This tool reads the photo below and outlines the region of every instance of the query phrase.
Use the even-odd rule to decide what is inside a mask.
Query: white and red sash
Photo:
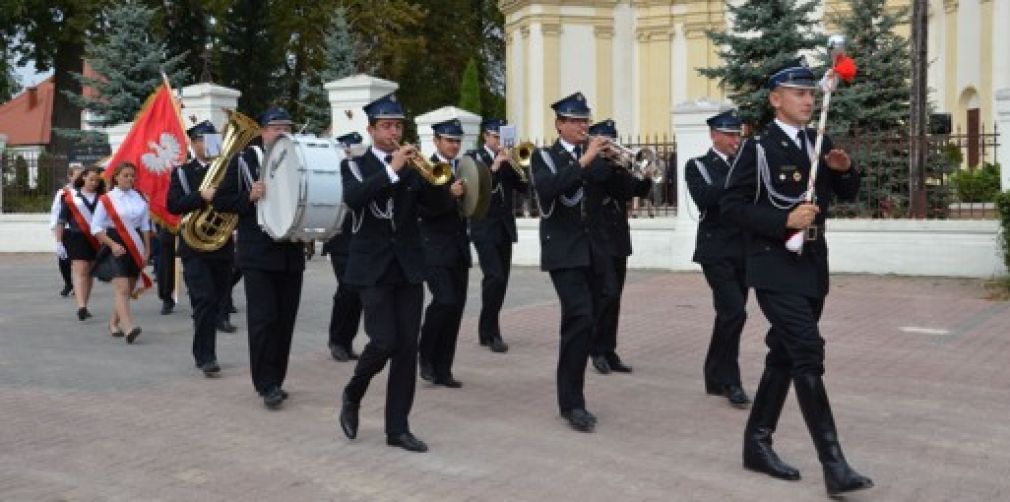
[[[131,294],[135,299],[146,290],[152,287],[152,281],[148,275],[144,272],[145,264],[143,256],[144,250],[144,242],[136,229],[125,225],[109,195],[106,194],[101,196],[100,200],[110,218],[113,222],[118,233],[124,242],[125,247],[139,269],[141,280]]]
[[[83,197],[74,197],[73,192],[65,188],[63,192],[63,201],[68,207],[73,218],[86,237],[93,249],[98,250],[100,246],[97,240],[92,234],[90,228],[90,222],[93,216],[91,209],[87,207]]]

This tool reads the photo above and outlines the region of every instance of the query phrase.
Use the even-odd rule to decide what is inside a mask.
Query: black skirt
[[[92,275],[99,280],[106,282],[118,277],[135,278],[139,277],[141,271],[134,261],[128,250],[121,256],[117,257],[113,255],[110,248],[103,245],[98,251],[92,270]],[[124,242],[120,237],[116,229],[106,229],[106,235],[115,242],[125,246]]]
[[[97,250],[93,248],[87,237],[83,232],[71,230],[65,230],[63,236],[63,242],[70,260],[95,261]]]

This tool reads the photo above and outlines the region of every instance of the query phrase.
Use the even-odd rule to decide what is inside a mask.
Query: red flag
[[[179,112],[167,82],[164,82],[147,101],[139,113],[130,131],[109,162],[106,177],[111,176],[112,172],[119,163],[127,161],[137,165],[135,188],[147,197],[152,218],[175,232],[181,218],[168,212],[166,200],[172,171],[175,167],[185,162],[188,149],[187,136],[183,127]]]

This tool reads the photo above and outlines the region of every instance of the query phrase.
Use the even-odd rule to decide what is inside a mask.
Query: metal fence
[[[44,152],[25,152],[14,150],[4,150],[0,157],[0,213],[45,213],[49,211],[55,192],[66,184],[69,164],[65,156],[54,155]]]
[[[998,169],[996,165],[996,153],[999,142],[999,132],[995,129],[988,131],[983,129],[977,134],[933,134],[926,137],[925,193],[919,196],[921,208],[917,208],[909,184],[909,153],[911,141],[907,135],[898,133],[873,132],[833,138],[836,146],[843,148],[849,153],[862,174],[862,185],[857,201],[850,203],[838,203],[832,208],[835,217],[884,218],[973,219],[994,217],[993,205],[981,193],[985,192],[982,172],[994,173],[995,189],[998,190]],[[967,158],[977,159],[976,165],[967,165]]]

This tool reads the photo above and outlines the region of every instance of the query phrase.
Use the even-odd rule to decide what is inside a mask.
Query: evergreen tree
[[[832,96],[829,125],[830,130],[837,132],[862,131],[887,131],[904,130],[910,113],[910,63],[909,42],[894,32],[896,26],[908,21],[908,7],[893,12],[888,10],[886,0],[848,0],[848,10],[843,13],[835,13],[829,19],[840,28],[847,40],[846,53],[855,60],[858,66],[858,74],[852,85],[846,85]]]
[[[478,115],[482,114],[481,105],[481,94],[480,83],[478,79],[477,63],[474,59],[470,59],[463,73],[462,79],[460,86],[459,108],[469,111]]]
[[[226,4],[220,1],[194,0],[144,0],[145,4],[156,10],[152,28],[165,42],[169,54],[185,54],[183,66],[188,69],[191,78],[189,82],[179,82],[179,86],[204,81],[205,59],[205,52],[211,41],[211,20],[224,16]]]
[[[330,125],[332,117],[327,92],[322,85],[326,83],[353,75],[357,69],[357,58],[356,53],[358,45],[348,22],[346,9],[341,7],[332,12],[332,19],[324,41],[324,59],[322,67],[317,70],[310,70],[309,77],[301,81],[301,104],[304,109],[304,114],[309,123],[307,130],[318,134],[326,130]],[[331,131],[333,135],[343,131]]]
[[[20,81],[16,72],[15,67],[5,49],[4,53],[0,53],[0,103],[8,101],[21,90],[21,86]]]
[[[746,0],[742,2],[726,2],[727,15],[733,19],[733,26],[726,31],[709,30],[705,33],[719,48],[718,53],[724,66],[697,69],[701,75],[718,80],[737,107],[743,121],[753,126],[762,126],[775,116],[767,100],[768,91],[765,87],[768,76],[787,61],[804,51],[810,51],[822,43],[821,37],[813,28],[816,24],[813,14],[820,0]]]
[[[181,66],[184,55],[168,56],[164,41],[151,34],[151,25],[154,15],[154,10],[133,2],[126,2],[111,8],[108,12],[107,39],[97,43],[89,41],[86,46],[86,58],[99,77],[90,78],[78,73],[72,74],[82,86],[92,87],[98,95],[91,97],[67,93],[67,97],[77,105],[92,112],[98,117],[92,124],[103,127],[132,121],[147,98],[163,82],[162,71],[166,74],[175,87],[184,82],[188,74]]]
[[[271,4],[270,0],[234,0],[219,25],[220,37],[216,42],[217,50],[215,66],[222,85],[239,90],[242,94],[239,100],[239,110],[254,118],[269,106],[279,102],[279,90],[275,80],[280,75],[283,64],[283,44],[275,43],[279,40],[288,41],[271,29],[269,16]]]

